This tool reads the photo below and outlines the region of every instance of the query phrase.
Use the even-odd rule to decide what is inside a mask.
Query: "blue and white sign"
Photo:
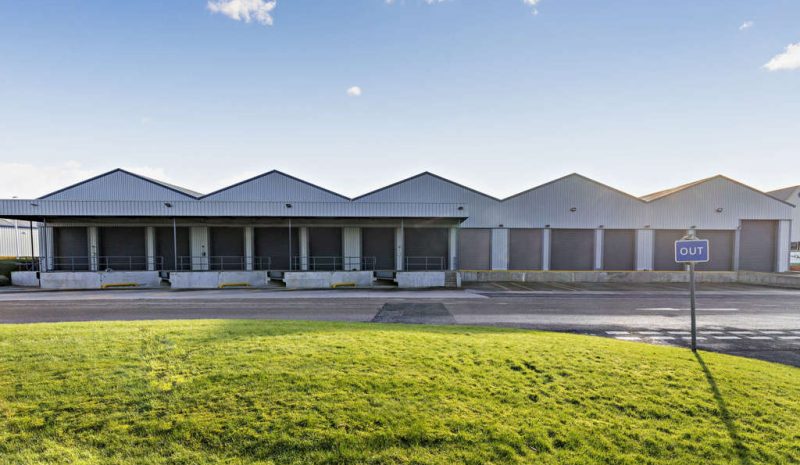
[[[710,258],[709,241],[707,240],[695,239],[689,240],[680,240],[675,242],[675,260],[677,263],[708,262]]]

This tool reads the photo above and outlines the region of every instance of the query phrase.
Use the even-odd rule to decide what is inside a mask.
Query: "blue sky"
[[[384,0],[279,0],[272,10],[264,0],[219,0],[219,9],[205,0],[144,1],[0,1],[0,197],[37,196],[64,185],[120,166],[204,192],[276,168],[347,195],[357,195],[427,169],[496,196],[506,196],[575,171],[638,195],[720,173],[767,190],[800,182],[800,60],[800,31],[800,2],[789,0],[648,1],[542,0],[534,8],[520,0],[396,0],[390,5]],[[245,6],[260,4],[273,24],[231,18]],[[362,95],[347,95],[357,85]]]

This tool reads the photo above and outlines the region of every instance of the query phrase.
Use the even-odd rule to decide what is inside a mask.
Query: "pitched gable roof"
[[[524,195],[548,186],[570,179],[579,179],[598,186],[609,190],[634,200],[642,202],[643,200],[625,192],[585,176],[578,173],[572,173],[556,179],[515,194],[501,200],[504,202]]]
[[[795,197],[794,195],[796,191],[800,190],[800,186],[792,186],[768,192],[768,194],[779,199],[786,201],[790,201],[790,202],[794,201]]]
[[[699,185],[716,178],[716,176],[714,177],[706,178],[696,181],[688,183],[671,188],[645,195],[640,198],[644,201],[649,202],[663,198],[690,188]]]
[[[202,196],[200,200],[275,200],[279,201],[288,200],[329,201],[346,201],[351,199],[345,196],[282,172],[277,170],[272,170]]]
[[[437,181],[457,187],[498,202],[500,199],[484,193],[446,178],[427,171],[423,172],[418,174],[401,180],[353,198],[352,200],[360,200],[379,193],[408,183],[421,178],[428,177]]]
[[[794,205],[770,194],[759,190],[740,182],[722,175],[717,175],[710,177],[668,189],[643,196],[640,198],[648,203],[665,198],[699,185],[716,180],[722,180],[739,186],[759,194],[781,202],[794,207]]]
[[[153,179],[118,168],[50,193],[38,199],[63,200],[176,200],[188,198],[196,199],[200,194],[191,190]]]

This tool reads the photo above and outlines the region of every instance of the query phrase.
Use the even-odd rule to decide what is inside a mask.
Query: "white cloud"
[[[361,87],[357,86],[353,86],[353,87],[348,88],[346,92],[348,96],[353,97],[359,97],[362,95],[362,91]]]
[[[254,20],[260,24],[272,26],[273,22],[271,14],[272,10],[276,7],[277,0],[208,0],[207,7],[212,13],[220,13],[232,19],[249,23]]]
[[[532,9],[533,14],[538,14],[538,9],[536,8],[538,4],[539,4],[541,0],[523,0],[523,4],[530,6]]]
[[[739,30],[742,31],[748,30],[754,26],[754,22],[749,20],[744,22],[739,26]]]
[[[769,62],[763,66],[770,71],[791,70],[800,69],[800,42],[793,44],[789,44],[784,52],[773,57]]]
[[[14,196],[21,198],[37,198],[57,190],[87,179],[112,169],[85,168],[81,163],[74,161],[67,161],[62,163],[54,164],[44,163],[38,165],[23,163],[0,163],[0,198],[10,198]],[[127,170],[148,177],[167,182],[172,182],[163,169],[144,166],[121,166]]]

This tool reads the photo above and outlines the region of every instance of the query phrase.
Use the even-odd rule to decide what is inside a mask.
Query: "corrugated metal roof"
[[[417,218],[468,218],[468,206],[456,203],[354,202],[306,202],[242,201],[201,201],[193,200],[164,202],[160,201],[115,201],[23,200],[0,200],[0,212],[5,216],[24,218],[87,217],[328,217],[365,217],[388,218],[400,217]]]
[[[800,191],[800,186],[791,186],[785,188],[767,192],[772,196],[782,200],[787,201],[791,203],[796,203],[795,192]]]
[[[575,178],[594,184],[601,188],[605,189],[638,201],[644,201],[639,198],[618,189],[612,187],[600,182],[577,173],[573,173],[554,180],[526,190],[503,199],[504,202],[527,194],[532,192],[570,179]]]
[[[389,190],[396,187],[413,181],[419,178],[426,177],[430,177],[440,181],[465,190],[488,198],[494,200],[499,201],[500,199],[471,188],[461,184],[428,171],[426,171],[418,174],[372,191],[353,198],[353,200],[360,200],[365,198],[372,197],[379,193]]]
[[[197,198],[200,194],[190,190],[159,181],[120,169],[116,169],[55,191],[39,198],[42,199],[79,200],[175,200],[183,198]]]
[[[246,201],[250,200],[279,201],[348,201],[349,198],[329,190],[279,171],[273,170],[211,193],[201,197],[202,200],[231,200]]]
[[[682,185],[660,191],[639,197],[642,201],[650,202],[662,198],[703,183],[714,178],[710,177]]]
[[[775,197],[768,193],[764,192],[745,184],[722,175],[717,175],[700,180],[673,188],[651,194],[641,197],[644,201],[650,202],[658,200],[686,190],[705,183],[716,180],[722,180],[739,185],[756,193],[773,199],[794,207],[794,204],[789,203],[782,199]]]
[[[739,219],[790,219],[795,212],[793,204],[723,176],[715,176],[638,198],[579,174],[574,173],[501,200],[429,172],[425,172],[352,199],[278,171],[271,171],[205,196],[122,170],[114,170],[35,200],[0,200],[0,216],[38,220],[44,217],[207,217],[434,218],[456,218],[464,220],[463,227],[546,227],[595,228],[599,227],[640,228],[648,226],[683,228],[693,225],[700,227],[735,227]]]

